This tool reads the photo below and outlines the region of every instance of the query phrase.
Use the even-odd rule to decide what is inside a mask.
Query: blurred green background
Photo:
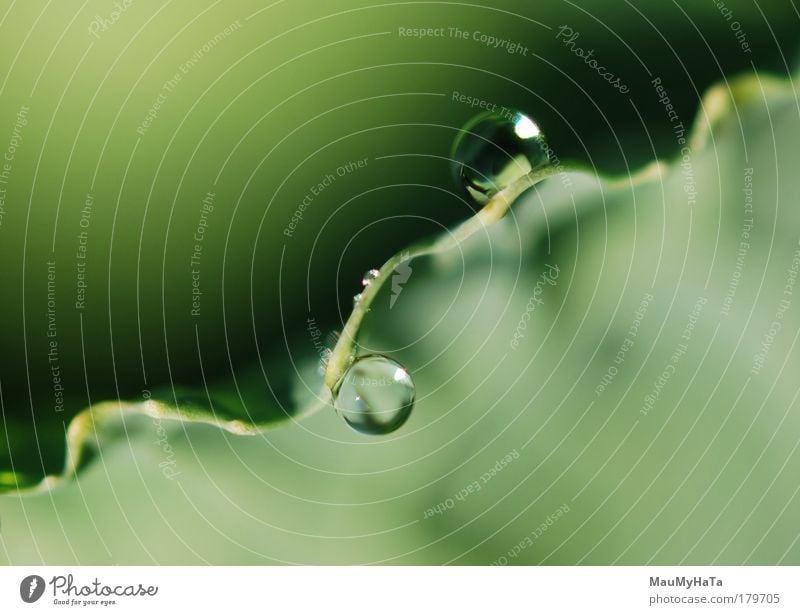
[[[80,4],[7,2],[0,12],[0,147],[15,147],[7,177],[0,228],[0,276],[6,299],[1,320],[2,467],[33,475],[58,472],[63,465],[65,420],[93,401],[136,397],[155,386],[229,379],[263,358],[285,363],[316,352],[305,328],[309,316],[324,330],[341,327],[362,274],[398,250],[467,218],[475,209],[453,182],[448,155],[457,130],[479,110],[453,100],[455,92],[529,113],[541,123],[558,158],[579,161],[606,176],[626,177],[656,158],[676,160],[682,147],[650,81],[660,78],[685,128],[715,112],[699,98],[715,82],[757,71],[769,85],[748,84],[691,161],[698,202],[687,204],[687,179],[680,166],[633,189],[576,175],[568,187],[555,177],[515,209],[515,216],[452,255],[418,262],[394,310],[378,306],[368,324],[370,343],[403,360],[416,379],[419,402],[410,422],[394,435],[376,439],[353,434],[331,410],[259,437],[236,437],[211,427],[163,425],[144,418],[138,432],[109,447],[75,483],[43,495],[0,497],[1,559],[9,563],[503,563],[800,563],[795,359],[796,304],[788,309],[782,336],[760,378],[746,378],[782,293],[795,245],[797,111],[789,82],[775,85],[767,75],[787,76],[794,63],[800,20],[791,2],[709,2],[495,2],[491,5],[432,2],[132,2],[126,5],[92,0]],[[753,167],[759,217],[730,319],[718,316],[735,267],[742,225],[743,169]],[[702,294],[709,301],[688,352],[651,414],[638,413]],[[558,263],[563,275],[517,351],[507,346],[545,263]],[[55,413],[48,348],[48,262],[55,262],[57,339],[66,410]],[[607,393],[595,392],[631,326],[632,315],[647,291],[655,297],[633,347]],[[626,95],[611,87],[555,36],[564,24],[631,90]],[[86,230],[86,303],[78,309],[76,252]],[[472,36],[476,31],[524,46],[525,54],[486,46]],[[419,39],[400,35],[399,28],[444,28],[445,35]],[[193,317],[193,268],[201,270],[201,314]],[[292,216],[310,192],[314,195],[295,230],[286,235]],[[520,455],[484,484],[480,478],[511,452]],[[205,220],[200,265],[191,264],[200,219]],[[366,158],[366,166],[338,177],[335,169]],[[252,405],[271,404],[264,389],[245,400]],[[471,33],[466,39],[450,35],[451,27]],[[457,499],[476,480],[482,487]]]

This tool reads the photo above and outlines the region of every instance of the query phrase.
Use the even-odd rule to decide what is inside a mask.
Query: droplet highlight
[[[378,269],[371,269],[365,273],[362,278],[362,286],[366,287],[375,279],[379,276],[380,272]]]
[[[377,355],[357,357],[343,378],[336,397],[334,405],[337,411],[352,428],[361,433],[375,435],[391,433],[401,427],[407,420],[413,408],[416,393],[413,380],[404,367],[388,357]]]
[[[496,194],[533,171],[550,164],[550,149],[537,123],[528,116],[520,112],[499,114],[494,112],[488,112],[479,115],[465,125],[455,142],[452,157],[455,162],[454,170],[458,180],[478,203],[484,203]]]

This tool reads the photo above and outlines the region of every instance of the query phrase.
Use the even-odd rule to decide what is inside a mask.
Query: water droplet
[[[362,295],[363,294],[359,293],[353,296],[353,301],[354,307],[359,302],[362,297]]]
[[[550,164],[550,149],[538,125],[529,117],[519,112],[502,114],[489,112],[478,115],[466,124],[455,141],[452,158],[454,159],[457,178],[477,202],[482,203],[530,172]]]
[[[370,283],[370,282],[378,277],[381,272],[377,269],[371,269],[365,273],[362,279],[362,285],[366,288]]]
[[[400,364],[386,357],[377,355],[368,355],[356,359],[346,373],[343,379],[334,404],[337,411],[354,430],[367,434],[386,434],[394,431],[403,425],[410,415],[415,400],[415,388],[410,375]]]

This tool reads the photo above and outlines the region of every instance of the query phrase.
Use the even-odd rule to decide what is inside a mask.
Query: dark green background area
[[[727,2],[753,51],[745,54],[716,2],[581,2],[403,3],[286,1],[259,12],[258,3],[240,1],[160,3],[137,0],[106,30],[94,37],[87,30],[97,15],[109,19],[113,4],[92,0],[77,8],[74,3],[16,2],[0,11],[0,148],[5,148],[21,106],[30,107],[11,171],[0,237],[0,286],[4,292],[0,370],[4,424],[0,428],[0,466],[35,476],[62,469],[65,420],[92,402],[120,397],[138,399],[144,389],[230,379],[263,356],[288,360],[285,337],[301,336],[310,315],[324,328],[337,328],[347,316],[363,270],[378,265],[399,249],[468,217],[474,207],[453,183],[447,156],[458,129],[479,110],[452,101],[453,91],[526,111],[541,123],[557,156],[622,176],[657,157],[670,158],[678,154],[671,126],[650,82],[660,76],[687,130],[696,116],[701,92],[727,75],[758,70],[787,74],[800,40],[800,19],[790,2]],[[57,340],[68,409],[55,413],[47,350],[47,261],[56,260]],[[419,40],[397,36],[399,27],[460,28],[515,41],[529,49],[525,56],[448,36]],[[204,196],[216,193],[203,242],[201,317],[192,317],[191,259]],[[86,309],[75,310],[77,236],[87,193],[93,196],[87,255],[88,275]],[[621,95],[555,38],[561,24],[581,33],[576,45],[589,50],[631,90]],[[206,52],[170,92],[144,135],[136,132],[171,77],[208,42],[233,23],[241,24]],[[367,158],[366,167],[338,178],[313,198],[291,238],[283,231],[311,189],[343,164]],[[268,390],[255,388],[246,393],[249,404],[271,404]]]

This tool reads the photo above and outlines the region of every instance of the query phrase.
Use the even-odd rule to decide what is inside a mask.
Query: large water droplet
[[[496,194],[533,170],[550,164],[549,147],[538,125],[529,117],[519,112],[502,114],[489,112],[478,115],[465,125],[455,142],[452,156],[455,162],[455,171],[458,179],[478,203],[483,203]]]
[[[346,373],[343,379],[334,404],[337,411],[354,430],[367,434],[386,434],[394,431],[403,425],[410,415],[415,400],[415,387],[409,374],[400,364],[386,357],[377,355],[368,355],[356,359]]]

